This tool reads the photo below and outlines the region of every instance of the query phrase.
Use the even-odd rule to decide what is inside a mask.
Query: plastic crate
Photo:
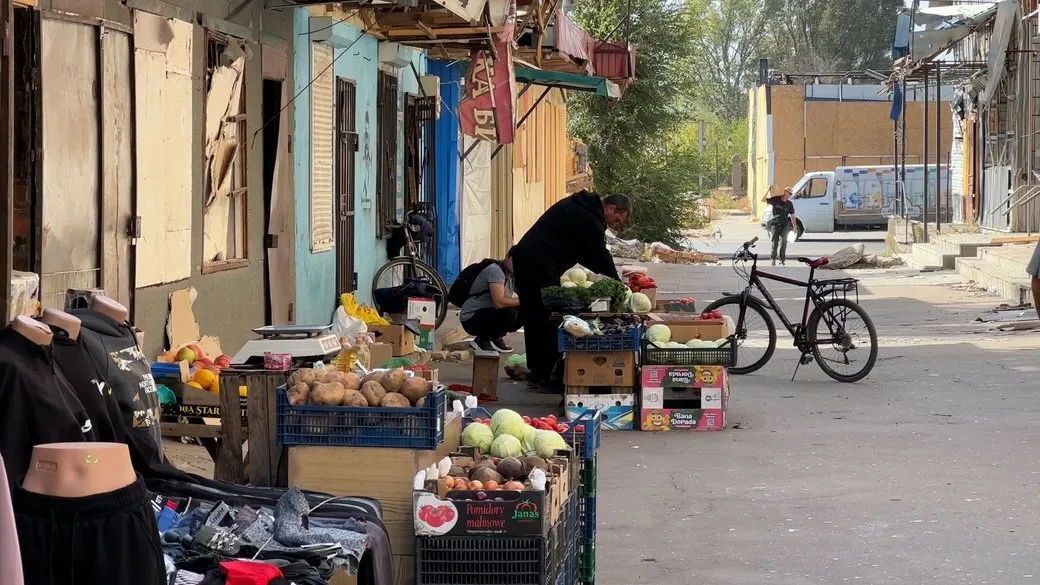
[[[582,542],[580,546],[578,569],[578,582],[587,585],[591,585],[595,583],[596,571],[596,551],[595,542],[586,543]]]
[[[594,457],[588,460],[584,460],[580,462],[579,480],[579,498],[595,497],[597,490],[597,458]]]
[[[443,441],[444,436],[446,391],[442,389],[429,393],[423,407],[401,408],[327,406],[311,405],[289,405],[285,385],[278,388],[276,421],[278,445],[309,445],[406,448],[432,450],[437,448]]]
[[[556,585],[560,573],[553,568],[554,557],[552,537],[501,537],[495,536],[479,537],[475,536],[455,537],[416,537],[415,542],[415,585]]]
[[[643,332],[643,328],[639,325],[622,334],[612,335],[594,335],[583,337],[574,337],[566,333],[562,326],[558,329],[558,343],[559,351],[588,352],[638,351]]]
[[[642,347],[642,365],[676,365],[680,366],[713,365],[732,367],[736,366],[738,343],[732,335],[724,346],[712,348],[657,348],[644,340]]]
[[[574,450],[575,455],[582,461],[589,460],[595,457],[601,442],[602,424],[602,419],[598,411],[594,409],[587,409],[572,421],[564,421],[572,430],[560,434]],[[467,425],[472,422],[474,418],[491,418],[491,413],[483,407],[475,407],[466,411],[464,416],[463,425]],[[580,433],[574,430],[579,425],[584,425],[584,432]]]
[[[582,542],[594,542],[596,535],[596,498],[581,498],[580,511],[581,516],[579,520],[580,526],[580,537]]]

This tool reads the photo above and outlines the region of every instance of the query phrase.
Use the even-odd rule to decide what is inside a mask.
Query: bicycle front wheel
[[[808,320],[806,340],[811,347],[813,356],[825,374],[838,381],[848,383],[857,382],[868,375],[876,363],[878,352],[878,343],[877,334],[873,323],[863,308],[855,302],[842,298],[825,301],[813,311]]]
[[[374,298],[376,289],[393,287],[403,285],[407,279],[426,281],[435,290],[433,294],[436,307],[436,320],[435,327],[439,328],[445,320],[448,307],[447,294],[449,290],[436,270],[421,260],[407,257],[398,257],[391,260],[378,269],[373,279],[372,289]]]
[[[759,299],[749,295],[743,317],[741,318],[741,296],[730,296],[716,300],[705,308],[704,312],[715,310],[731,318],[737,329],[733,333],[737,346],[737,363],[727,371],[735,375],[749,374],[762,368],[771,358],[775,350],[777,338],[776,327],[769,315],[765,306]]]

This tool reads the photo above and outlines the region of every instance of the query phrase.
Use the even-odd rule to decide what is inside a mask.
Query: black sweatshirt
[[[598,274],[617,279],[618,275],[612,256],[606,246],[605,231],[607,227],[601,199],[597,195],[583,191],[562,199],[550,207],[530,228],[513,249],[514,261],[521,266],[538,265],[542,273],[557,280],[567,270],[577,263]],[[542,286],[550,286],[551,281]]]
[[[9,327],[0,331],[0,437],[0,453],[3,457],[9,482],[18,486],[30,466],[33,446],[50,443],[94,441],[92,422],[68,382],[58,371],[54,363],[51,348],[37,345]]]
[[[79,340],[71,339],[63,329],[51,326],[54,338],[52,343],[54,358],[59,370],[69,382],[91,419],[96,439],[102,442],[123,443],[126,436],[126,427],[112,389],[98,373],[97,369]]]

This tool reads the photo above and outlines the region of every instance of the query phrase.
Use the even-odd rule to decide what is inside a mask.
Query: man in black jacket
[[[613,278],[619,277],[606,243],[605,230],[609,227],[618,232],[627,220],[632,207],[631,200],[625,195],[607,195],[601,199],[597,194],[583,190],[554,204],[534,223],[512,250],[516,287],[524,329],[528,368],[531,381],[543,388],[551,388],[554,382],[551,378],[554,368],[560,357],[558,349],[556,328],[558,323],[550,322],[550,314],[543,304],[540,291],[545,287],[559,285],[562,274],[577,263],[594,272]]]

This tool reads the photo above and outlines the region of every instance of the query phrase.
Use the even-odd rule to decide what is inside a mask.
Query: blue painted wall
[[[376,238],[376,209],[375,196],[377,165],[377,142],[376,105],[379,65],[378,55],[379,43],[373,36],[361,35],[359,28],[343,23],[334,25],[329,43],[335,48],[335,74],[356,84],[356,125],[359,136],[355,178],[355,269],[358,275],[357,297],[363,302],[371,302],[371,286],[375,271],[387,261],[385,242]],[[310,92],[305,89],[318,72],[311,71],[311,54],[306,46],[310,15],[304,7],[294,10],[294,30],[297,46],[294,55],[295,92],[299,93],[295,103],[295,131],[293,135],[293,148],[295,169],[296,237],[296,324],[328,324],[338,302],[339,291],[335,290],[335,251],[312,253],[310,249]],[[398,110],[399,136],[397,199],[398,217],[403,216],[404,187],[403,106],[405,93],[419,93],[419,83],[410,66],[396,70],[399,78]],[[420,76],[426,73],[426,52],[413,50],[410,58]]]
[[[436,124],[435,164],[436,168],[436,206],[438,213],[437,235],[438,247],[438,271],[446,282],[450,283],[455,280],[461,268],[460,247],[460,223],[458,199],[460,191],[461,177],[459,170],[460,157],[459,150],[459,125],[457,114],[461,93],[462,72],[457,63],[439,60],[429,60],[428,73],[440,77],[441,107],[440,117]]]

